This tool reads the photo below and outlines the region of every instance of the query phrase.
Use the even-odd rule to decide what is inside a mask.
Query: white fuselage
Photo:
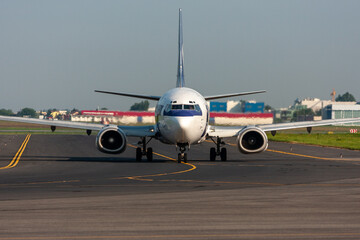
[[[157,125],[159,133],[159,140],[167,144],[184,145],[196,144],[205,140],[209,121],[209,113],[206,101],[202,95],[193,89],[184,87],[180,88],[175,88],[168,91],[161,97],[156,106],[155,115]]]

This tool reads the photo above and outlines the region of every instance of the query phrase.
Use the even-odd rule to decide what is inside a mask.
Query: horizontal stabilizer
[[[148,95],[134,94],[127,93],[111,92],[105,91],[95,90],[95,92],[108,94],[124,96],[138,98],[150,100],[154,100],[157,101],[162,97],[158,96],[152,96]]]
[[[267,92],[264,90],[260,90],[262,91],[256,91],[246,92],[238,93],[226,94],[220,95],[208,96],[204,97],[206,101],[207,100],[212,100],[216,99],[232,97],[239,96],[255,94]]]

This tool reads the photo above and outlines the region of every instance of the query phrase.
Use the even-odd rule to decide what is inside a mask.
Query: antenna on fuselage
[[[178,61],[177,78],[177,82],[176,87],[185,87],[184,74],[184,60],[183,43],[183,39],[182,20],[182,10],[180,7],[179,12],[179,24],[178,43]]]

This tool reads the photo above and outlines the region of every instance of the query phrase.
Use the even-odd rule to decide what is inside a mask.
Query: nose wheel
[[[225,145],[225,144],[222,140],[221,142],[221,138],[218,137],[216,141],[216,143],[212,138],[212,141],[216,144],[216,148],[212,147],[211,149],[210,147],[210,161],[215,161],[217,156],[220,156],[221,161],[227,161],[227,149],[223,147],[222,149],[221,145]]]
[[[185,163],[187,163],[187,153],[185,153],[186,149],[185,144],[184,146],[180,146],[180,153],[178,154],[178,158],[177,162],[180,163],[183,161]]]
[[[141,147],[136,148],[136,161],[141,161],[143,156],[147,156],[146,157],[148,161],[152,161],[153,159],[153,151],[151,147],[147,148],[147,146],[146,146],[152,139],[151,137],[149,141],[146,141],[146,137],[142,137],[138,144],[143,146]]]
[[[185,163],[187,163],[187,153],[179,153],[178,156],[178,163],[181,163],[183,161]]]

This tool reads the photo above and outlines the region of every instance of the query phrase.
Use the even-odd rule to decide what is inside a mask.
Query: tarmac
[[[208,142],[192,146],[188,154],[188,163],[176,164],[176,146],[165,145],[153,140],[150,144],[154,151],[154,162],[135,162],[135,148],[138,138],[129,138],[127,150],[121,155],[109,155],[99,152],[95,146],[95,136],[77,135],[0,135],[0,240],[11,239],[213,239],[360,239],[360,152],[341,149],[284,143],[270,142],[268,151],[260,154],[245,155],[238,152],[234,138],[228,141],[228,161],[209,161],[209,149],[215,144]]]

